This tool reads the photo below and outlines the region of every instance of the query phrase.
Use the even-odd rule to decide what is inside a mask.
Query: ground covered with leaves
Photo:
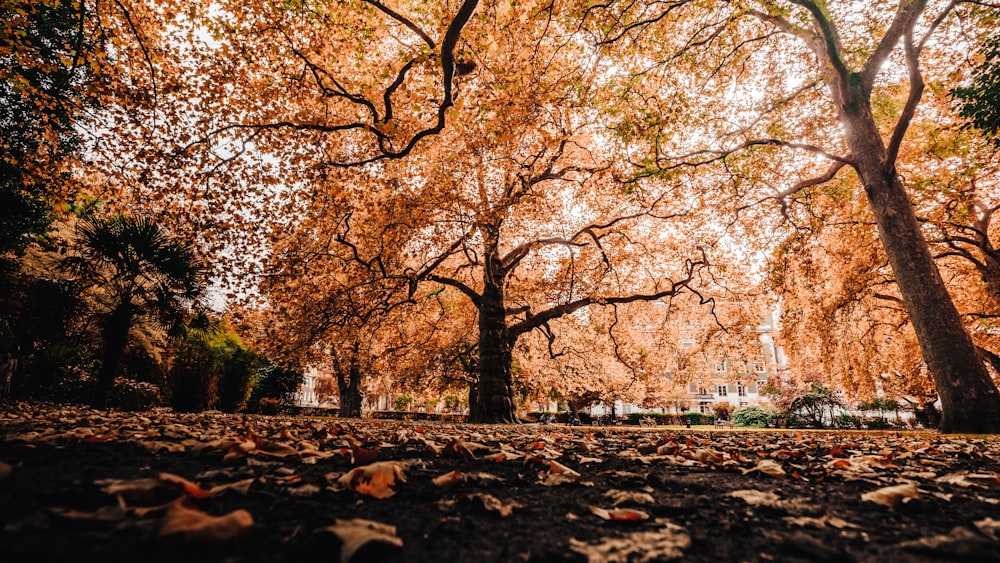
[[[875,561],[1000,560],[1000,442],[997,438],[942,436],[931,433],[892,433],[641,429],[632,427],[498,426],[238,415],[104,412],[62,407],[20,404],[0,406],[0,560],[175,560],[276,561],[318,553],[333,561],[630,561]]]

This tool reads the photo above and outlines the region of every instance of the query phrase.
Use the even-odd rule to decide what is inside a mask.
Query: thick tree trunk
[[[362,377],[359,361],[359,343],[354,343],[346,372],[341,369],[337,371],[337,376],[340,404],[338,412],[340,417],[349,418],[360,418],[362,397],[360,391],[360,384]]]
[[[942,405],[941,432],[1000,433],[1000,395],[974,345],[949,294],[921,231],[910,200],[892,163],[885,162],[887,154],[867,103],[842,107],[841,117],[845,127],[848,143],[877,222],[879,234],[913,325],[926,363],[934,379]]]
[[[132,313],[130,307],[118,307],[104,321],[102,329],[102,340],[103,346],[101,367],[97,375],[97,380],[92,403],[93,408],[102,409],[107,407],[110,392],[126,350],[132,319]]]
[[[478,392],[476,398],[476,408],[470,408],[470,421],[485,423],[518,423],[515,412],[512,383],[512,345],[506,319],[503,290],[503,277],[498,258],[490,256],[487,261],[484,288],[479,311],[479,371]]]

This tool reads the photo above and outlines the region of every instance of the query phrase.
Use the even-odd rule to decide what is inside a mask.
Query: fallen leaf
[[[0,479],[4,479],[8,477],[12,472],[12,466],[0,460]]]
[[[909,484],[898,485],[881,488],[861,495],[861,500],[880,504],[892,508],[896,508],[905,503],[919,498],[919,490],[915,485]]]
[[[540,472],[539,477],[542,481],[542,486],[555,486],[570,483],[575,483],[579,482],[581,475],[577,472],[553,460],[549,462],[549,470],[546,472]]]
[[[782,478],[786,476],[786,473],[780,464],[770,459],[761,459],[755,467],[749,469],[743,470],[743,474],[745,475],[755,471],[759,471],[761,472],[777,478]]]
[[[394,551],[403,547],[403,540],[397,536],[396,527],[365,519],[354,519],[350,520],[336,520],[335,524],[316,531],[332,533],[341,539],[340,559],[341,563],[349,563],[357,552],[366,546],[374,543]]]
[[[762,491],[751,489],[746,490],[737,490],[726,493],[726,496],[743,499],[748,504],[752,506],[777,506],[782,500],[776,493],[768,491]]]
[[[681,558],[691,545],[690,536],[683,528],[667,521],[660,530],[634,532],[623,537],[609,537],[593,542],[586,542],[571,538],[569,544],[571,550],[586,557],[589,563],[650,563]]]
[[[647,492],[635,491],[628,491],[612,489],[605,492],[604,496],[612,500],[612,505],[616,507],[622,504],[628,503],[644,505],[650,505],[655,503],[654,497]]]
[[[396,461],[385,461],[354,468],[339,478],[338,483],[357,493],[381,499],[388,498],[396,493],[392,488],[397,479],[402,482],[406,482],[405,474],[401,463]]]
[[[125,510],[118,506],[107,506],[99,508],[93,512],[87,512],[73,509],[57,507],[49,508],[48,511],[55,517],[69,521],[86,522],[95,522],[104,523],[122,521],[126,516]]]
[[[986,518],[986,519],[974,522],[974,524],[981,533],[991,538],[995,541],[1000,541],[1000,520],[996,520],[991,518]]]
[[[790,524],[802,527],[812,527],[822,529],[829,527],[840,529],[860,529],[860,526],[854,524],[835,516],[810,517],[808,516],[788,516],[783,518],[784,521]]]
[[[628,508],[620,509],[606,509],[590,505],[588,508],[591,513],[604,520],[613,521],[644,521],[649,519],[650,515],[643,511]]]
[[[447,487],[467,482],[467,476],[460,471],[454,470],[439,476],[432,479],[433,484],[438,487]]]
[[[250,486],[256,481],[256,478],[249,478],[231,483],[223,484],[212,487],[209,491],[213,496],[226,491],[233,491],[245,496],[248,494]]]
[[[185,505],[183,500],[179,500],[169,506],[161,522],[159,536],[181,535],[187,542],[210,544],[224,543],[241,537],[247,534],[253,527],[253,519],[250,513],[241,509],[222,516],[214,516]]]
[[[189,496],[196,499],[202,499],[211,497],[212,493],[203,489],[198,485],[184,478],[174,474],[168,473],[160,473],[158,477],[161,481],[167,484],[174,484],[182,490]]]
[[[521,508],[524,506],[511,499],[506,500],[502,500],[492,495],[484,493],[474,493],[464,497],[473,507],[483,511],[497,514],[502,517],[510,516],[515,508]]]

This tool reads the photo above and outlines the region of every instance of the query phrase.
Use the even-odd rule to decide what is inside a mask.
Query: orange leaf
[[[179,535],[189,542],[212,544],[222,543],[237,539],[247,534],[253,526],[253,519],[250,513],[241,509],[222,516],[217,517],[186,506],[180,500],[170,505],[161,523],[160,536]]]
[[[397,478],[402,482],[406,481],[402,465],[395,461],[385,461],[355,468],[338,479],[340,484],[360,494],[382,499],[392,496],[395,492],[392,488]]]
[[[160,473],[158,477],[163,482],[179,486],[189,496],[196,499],[203,499],[213,497],[212,493],[203,489],[198,485],[182,477],[169,473]]]
[[[625,508],[610,510],[594,506],[588,506],[590,512],[605,520],[612,521],[644,521],[650,518],[649,514],[640,510]]]

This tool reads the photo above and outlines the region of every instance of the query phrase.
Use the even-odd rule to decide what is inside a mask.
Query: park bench
[[[733,427],[732,423],[733,422],[729,420],[717,419],[715,422],[715,426],[718,428],[726,427],[731,428]]]

